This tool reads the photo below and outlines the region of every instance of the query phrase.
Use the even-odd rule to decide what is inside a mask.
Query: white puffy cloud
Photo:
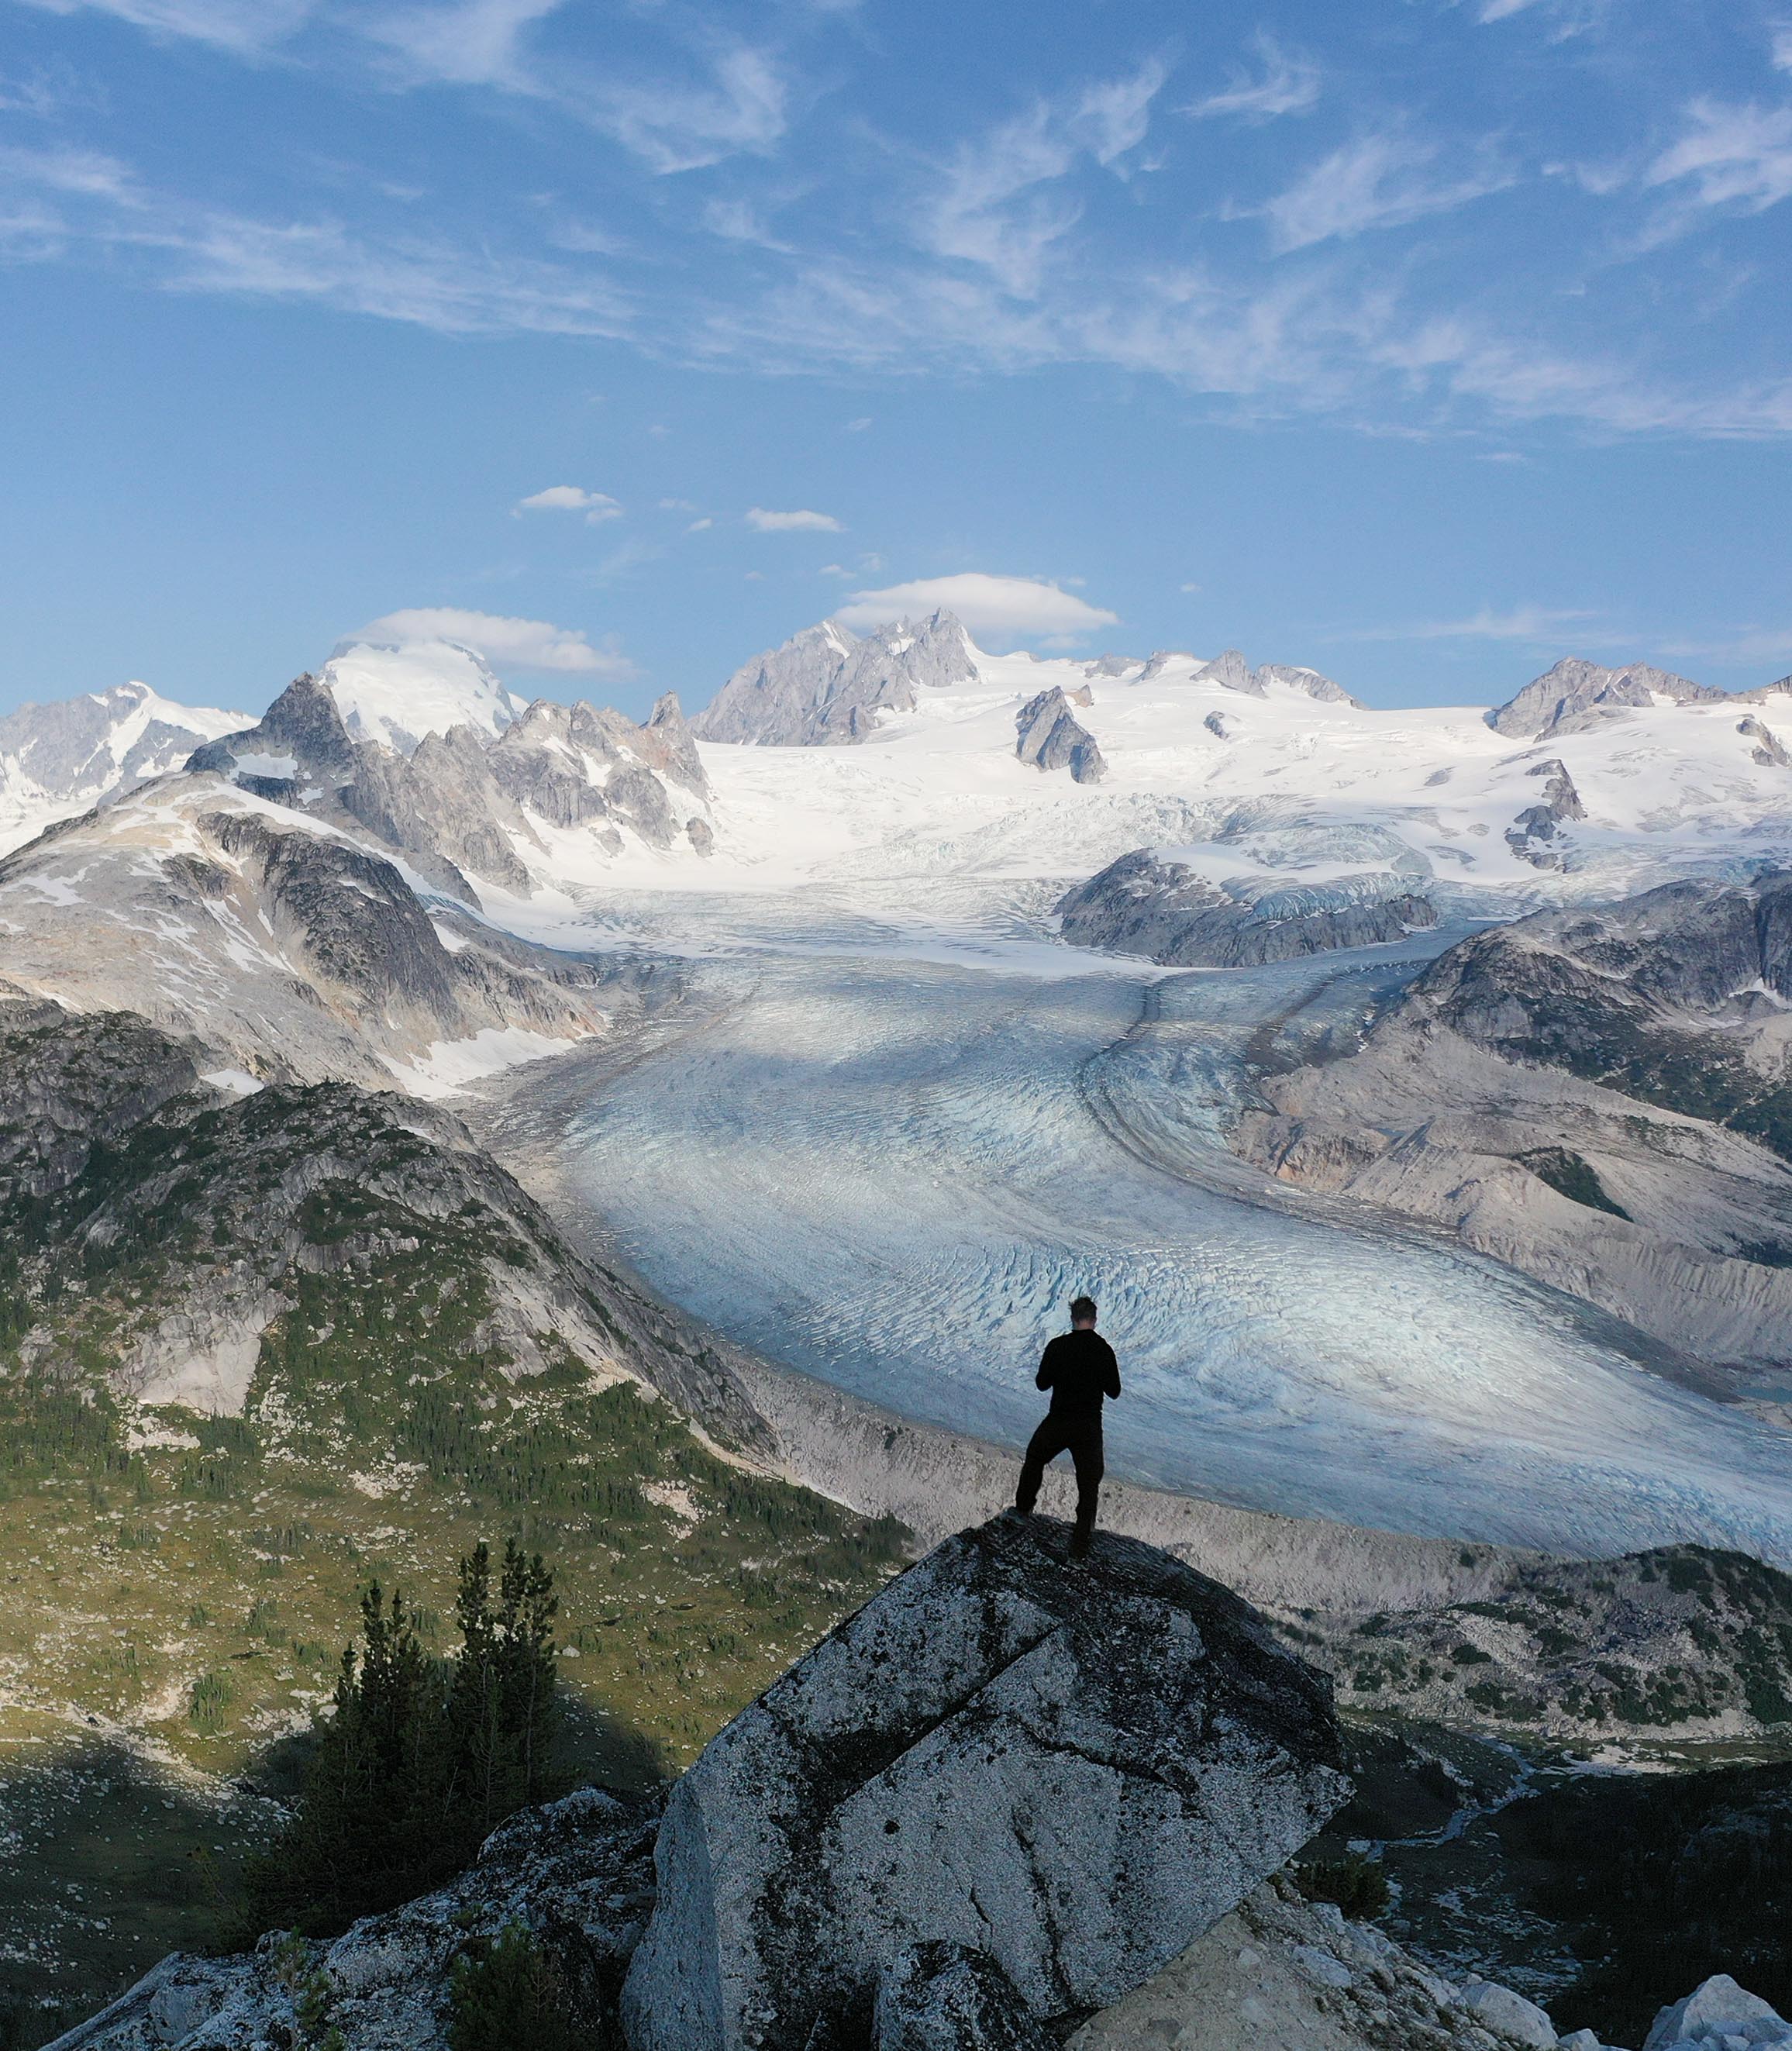
[[[620,681],[634,674],[634,665],[614,647],[594,647],[583,631],[557,627],[545,622],[448,607],[400,609],[369,623],[356,638],[376,642],[453,641],[472,648],[498,669],[588,675]]]
[[[520,500],[513,510],[513,517],[532,510],[558,510],[584,512],[588,523],[595,524],[621,517],[624,509],[611,496],[569,484],[548,487]]]
[[[844,531],[841,522],[831,515],[810,510],[779,511],[754,506],[745,514],[747,524],[758,532],[812,531],[836,533]]]
[[[834,616],[853,628],[873,627],[898,619],[945,609],[955,614],[971,632],[985,631],[998,636],[1033,633],[1054,641],[1073,639],[1102,627],[1118,624],[1118,615],[1091,604],[1052,581],[977,572],[962,572],[853,592]]]

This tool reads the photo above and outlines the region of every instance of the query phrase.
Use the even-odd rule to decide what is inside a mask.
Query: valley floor
[[[1593,1555],[1692,1538],[1792,1562],[1792,1438],[1689,1385],[1683,1364],[1576,1302],[1443,1242],[1269,1184],[1226,1152],[1222,1125],[1245,1091],[1252,1037],[1331,980],[1339,993],[1406,975],[1458,934],[1446,929],[1396,947],[1247,971],[1173,972],[1069,951],[1048,939],[1037,886],[904,881],[762,899],[630,894],[552,936],[563,944],[629,944],[701,963],[706,1006],[620,1057],[615,1043],[516,1072],[482,1115],[495,1146],[545,1197],[556,1182],[657,1290],[745,1346],[905,1414],[1010,1444],[1023,1438],[1038,1407],[1029,1369],[1072,1294],[1095,1293],[1122,1359],[1127,1395],[1110,1417],[1109,1459],[1115,1473],[1219,1501],[1387,1529]]]

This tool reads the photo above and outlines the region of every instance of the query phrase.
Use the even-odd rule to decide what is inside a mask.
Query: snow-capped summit
[[[451,640],[434,638],[386,643],[353,639],[338,644],[319,680],[334,701],[349,736],[356,741],[374,741],[408,756],[424,737],[466,725],[493,737],[501,734],[525,710],[526,702],[510,693],[476,650]]]
[[[182,766],[196,746],[246,723],[242,714],[220,709],[189,707],[166,700],[143,682],[135,682],[52,705],[28,704],[0,718],[0,852],[28,840],[55,820],[87,809],[112,794]]]
[[[804,631],[777,649],[763,653],[737,670],[692,726],[699,739],[761,745],[827,745],[863,740],[876,730],[884,714],[914,710],[920,692],[975,680],[978,652],[959,619],[943,609],[918,622],[906,619],[885,625],[861,639],[833,619]]]

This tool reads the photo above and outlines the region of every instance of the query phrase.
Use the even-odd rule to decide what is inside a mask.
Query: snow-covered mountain
[[[449,639],[431,638],[383,643],[354,639],[338,643],[319,679],[334,700],[351,740],[377,742],[408,756],[424,738],[466,725],[491,738],[502,734],[527,709],[527,702],[510,693],[476,650]]]
[[[51,704],[27,704],[0,718],[0,854],[30,838],[53,821],[85,810],[108,795],[181,766],[196,746],[244,723],[241,713],[174,704],[142,682],[133,682],[107,690]]]
[[[961,623],[951,612],[938,611],[918,623],[904,619],[880,628],[861,640],[833,619],[811,627],[737,670],[694,725],[700,739],[764,745],[826,745],[864,740],[876,732],[888,715],[912,711],[923,693],[976,681],[978,655]]]

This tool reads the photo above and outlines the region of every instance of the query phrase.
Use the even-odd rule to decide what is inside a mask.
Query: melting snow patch
[[[201,1072],[200,1080],[239,1097],[246,1097],[258,1092],[265,1087],[262,1080],[241,1068],[227,1066],[216,1070]]]
[[[405,1089],[421,1097],[435,1098],[452,1096],[474,1081],[513,1066],[563,1053],[576,1041],[537,1033],[519,1027],[486,1028],[467,1039],[434,1043],[426,1053],[408,1065],[385,1057],[385,1064]]]

